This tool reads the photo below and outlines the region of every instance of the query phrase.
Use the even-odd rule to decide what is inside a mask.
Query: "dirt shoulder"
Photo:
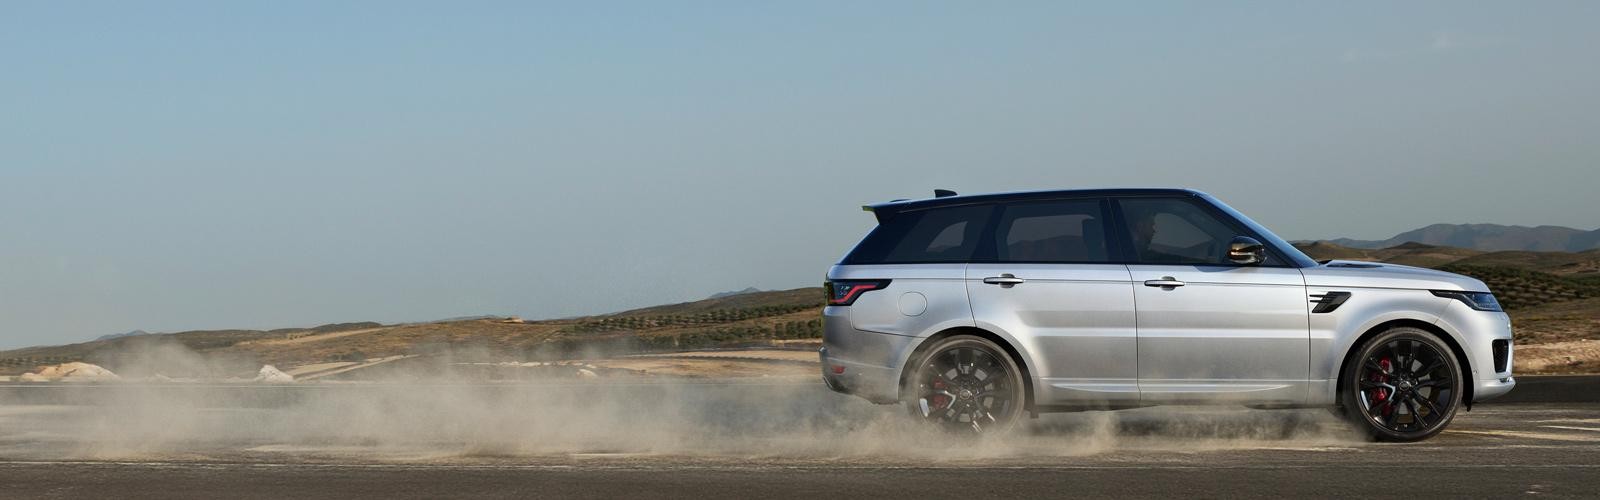
[[[1511,311],[1516,344],[1513,351],[1514,372],[1530,374],[1579,374],[1600,373],[1600,299],[1582,299]]]
[[[819,376],[819,361],[815,352],[788,350],[733,350],[729,351],[703,351],[676,353],[664,353],[591,360],[584,361],[603,368],[634,370],[638,375],[697,378],[760,377],[796,377]]]
[[[1585,340],[1517,346],[1514,351],[1515,370],[1519,374],[1591,374],[1600,373],[1600,341]]]

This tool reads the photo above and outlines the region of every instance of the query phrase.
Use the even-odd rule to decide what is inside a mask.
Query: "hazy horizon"
[[[6,2],[0,9],[0,203],[0,348],[76,342],[123,331],[293,327],[352,321],[406,322],[485,314],[564,317],[699,299],[724,290],[808,287],[874,223],[859,205],[951,189],[964,193],[1088,187],[1188,187],[1210,192],[1288,239],[1383,239],[1436,222],[1599,227],[1600,201],[1591,193],[1600,167],[1600,66],[1592,63],[1600,5],[1592,2],[1347,4],[1167,3],[1108,4],[915,2],[751,4],[729,2],[542,4],[521,2],[147,3]]]

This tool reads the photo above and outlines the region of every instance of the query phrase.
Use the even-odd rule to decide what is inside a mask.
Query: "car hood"
[[[1322,263],[1315,267],[1302,269],[1308,287],[1358,287],[1487,292],[1489,288],[1480,280],[1462,275],[1430,269],[1385,263],[1334,260]]]

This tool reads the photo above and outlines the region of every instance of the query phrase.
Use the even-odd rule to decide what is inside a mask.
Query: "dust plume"
[[[1288,446],[1346,446],[1358,441],[1353,431],[1323,410],[1262,411],[1239,408],[1164,408],[1051,415],[1025,422],[1013,434],[972,441],[912,423],[902,407],[877,405],[827,391],[818,380],[801,378],[706,380],[635,378],[576,379],[560,377],[486,383],[478,371],[451,369],[468,363],[432,362],[391,371],[388,381],[271,384],[171,383],[43,384],[0,386],[0,459],[82,459],[351,457],[396,461],[615,454],[750,458],[847,459],[877,457],[941,461],[1051,456],[1072,457],[1124,450],[1179,451]],[[182,354],[165,348],[154,358],[168,364]],[[177,359],[180,366],[209,367],[200,361]]]

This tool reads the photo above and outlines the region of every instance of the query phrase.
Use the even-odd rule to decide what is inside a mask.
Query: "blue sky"
[[[335,321],[411,321],[472,314],[567,316],[694,299],[725,289],[807,287],[872,224],[861,203],[925,195],[937,187],[967,192],[1071,187],[1182,186],[1210,191],[1288,238],[1380,238],[1437,221],[1596,227],[1600,120],[1599,5],[1592,2],[1482,3],[962,2],[290,2],[0,2],[0,331],[0,347],[70,342],[125,330],[306,326]]]

